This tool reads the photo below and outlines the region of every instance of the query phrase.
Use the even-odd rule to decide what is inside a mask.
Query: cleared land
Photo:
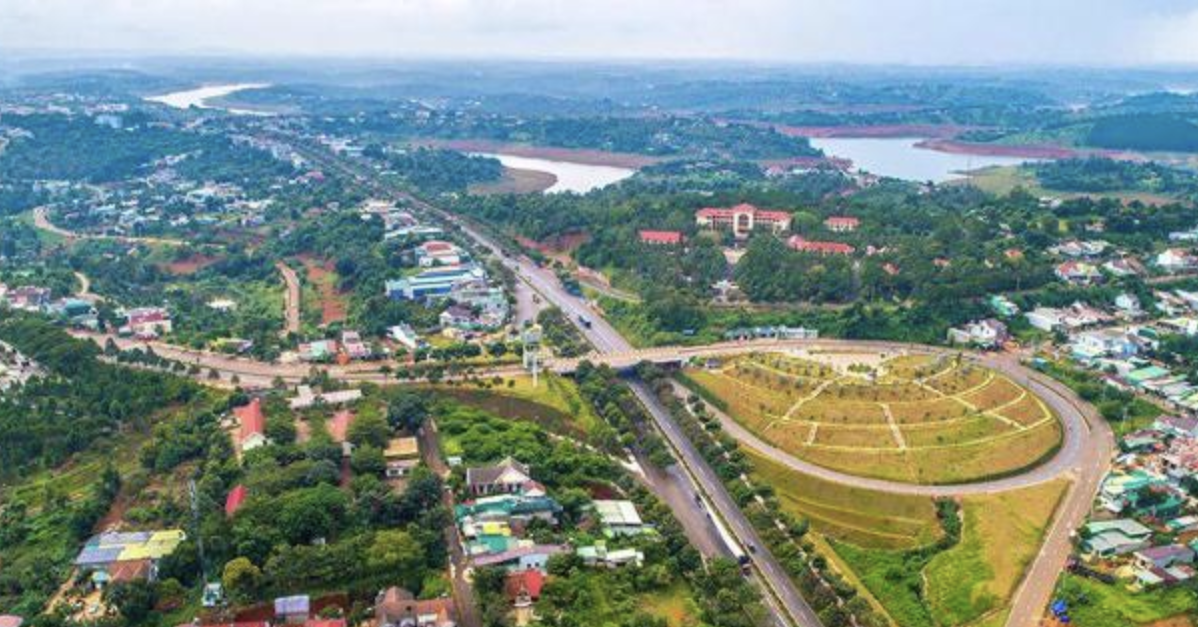
[[[1062,430],[1058,420],[1042,400],[1000,374],[949,356],[814,353],[802,355],[752,355],[729,360],[718,368],[687,371],[687,375],[727,413],[766,442],[807,461],[856,475],[920,483],[961,483],[1013,474],[1048,458],[1061,444]]]

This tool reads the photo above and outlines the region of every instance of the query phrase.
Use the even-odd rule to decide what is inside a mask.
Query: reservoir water
[[[852,161],[855,169],[877,175],[916,181],[930,181],[938,183],[964,177],[966,172],[992,166],[1017,165],[1031,160],[1025,158],[1013,157],[956,154],[921,148],[917,145],[923,138],[811,138],[811,144],[829,156],[844,158]]]
[[[546,172],[555,175],[557,180],[545,193],[566,192],[584,193],[612,184],[630,177],[636,173],[634,169],[517,156],[513,155],[489,153],[475,153],[482,156],[498,159],[505,167]]]
[[[186,109],[193,107],[204,109],[221,109],[236,115],[269,115],[268,112],[223,107],[218,105],[211,105],[208,101],[226,96],[241,91],[266,88],[271,85],[264,83],[240,83],[238,84],[211,85],[183,91],[173,92],[156,96],[146,97],[145,100],[162,104],[175,108]]]

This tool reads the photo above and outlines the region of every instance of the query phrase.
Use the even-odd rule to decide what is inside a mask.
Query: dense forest
[[[141,173],[149,162],[168,155],[186,153],[206,147],[215,137],[181,132],[152,124],[146,113],[129,114],[121,129],[99,124],[89,117],[41,114],[22,116],[5,116],[4,124],[24,130],[28,135],[13,140],[0,155],[0,180],[73,180],[100,183],[121,180]]]
[[[1090,158],[1039,162],[1030,166],[1040,183],[1046,188],[1065,191],[1096,192],[1135,191],[1162,193],[1192,193],[1198,189],[1198,174],[1152,162],[1139,162],[1098,158]]]
[[[1172,114],[1132,114],[1127,115],[1104,117],[1096,121],[1088,134],[1087,144],[1103,148],[1154,151],[1191,152],[1198,151],[1198,125]]]
[[[0,450],[0,479],[18,476],[32,467],[51,468],[93,445],[98,438],[113,436],[126,427],[139,426],[144,429],[164,406],[187,402],[199,393],[196,385],[186,380],[151,372],[133,371],[98,360],[99,348],[89,341],[71,339],[60,329],[39,318],[13,315],[0,322],[0,338],[43,366],[48,373],[0,399],[0,440],[6,444]]]

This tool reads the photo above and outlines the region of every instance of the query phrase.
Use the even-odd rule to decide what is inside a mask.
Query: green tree
[[[226,563],[222,575],[222,583],[225,593],[233,600],[243,603],[251,601],[256,598],[262,582],[262,574],[260,569],[247,558],[243,557],[238,557]]]

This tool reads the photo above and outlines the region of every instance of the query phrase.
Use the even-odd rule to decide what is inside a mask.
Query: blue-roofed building
[[[426,300],[449,296],[456,285],[468,281],[485,279],[485,272],[477,266],[469,264],[429,269],[410,277],[387,281],[385,285],[386,295],[393,300]]]

